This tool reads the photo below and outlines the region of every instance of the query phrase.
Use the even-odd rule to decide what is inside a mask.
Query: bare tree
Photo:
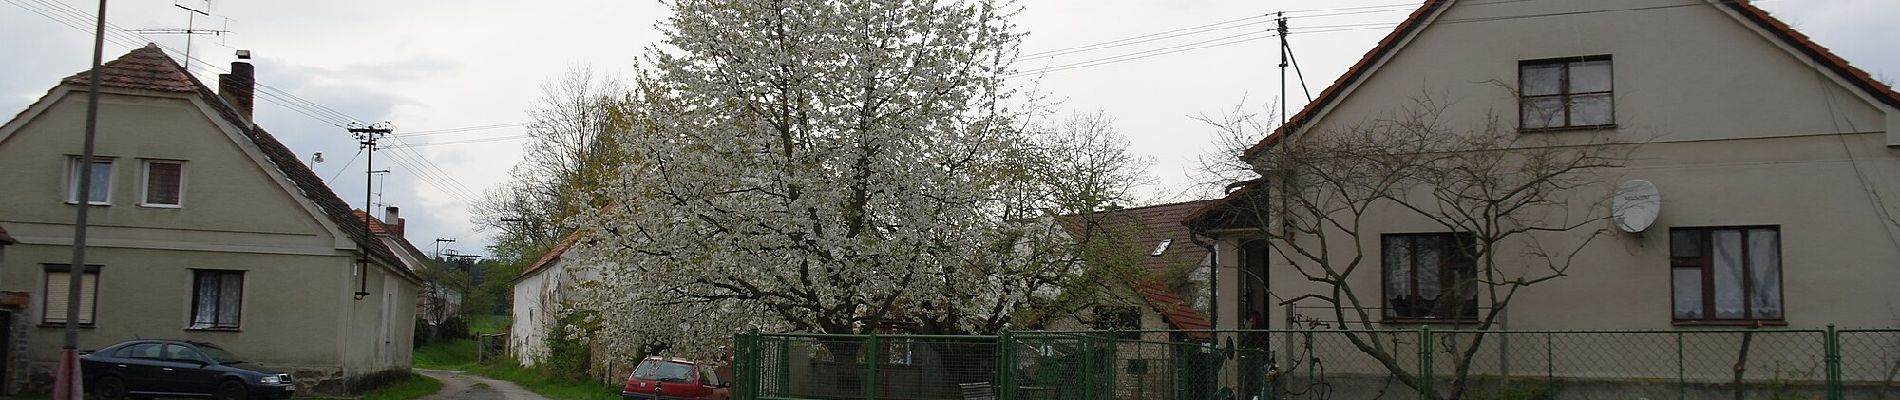
[[[1424,303],[1434,317],[1462,323],[1479,333],[1443,336],[1433,347],[1451,356],[1456,371],[1447,398],[1460,398],[1468,388],[1471,361],[1512,300],[1525,288],[1568,275],[1576,255],[1607,232],[1607,193],[1580,189],[1607,183],[1605,173],[1622,165],[1635,145],[1614,143],[1607,132],[1583,132],[1572,135],[1522,134],[1493,115],[1468,126],[1455,126],[1444,121],[1446,106],[1426,98],[1397,109],[1391,115],[1335,128],[1310,130],[1297,137],[1276,137],[1250,161],[1264,178],[1224,215],[1229,227],[1242,226],[1263,239],[1302,279],[1320,285],[1320,292],[1301,294],[1283,302],[1317,301],[1332,313],[1330,323],[1360,351],[1378,361],[1396,381],[1416,389],[1422,383],[1414,365],[1400,362],[1399,355],[1414,350],[1380,336],[1378,323],[1419,304],[1393,304],[1380,289],[1353,286],[1362,268],[1381,274],[1382,238],[1374,222],[1394,218],[1422,219],[1452,233],[1450,241],[1431,251],[1450,260],[1435,274],[1450,274],[1451,285]],[[1229,132],[1244,132],[1255,125],[1243,117],[1215,123]]]

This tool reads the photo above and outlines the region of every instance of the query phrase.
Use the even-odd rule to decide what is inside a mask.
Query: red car
[[[721,380],[711,366],[676,358],[665,359],[657,357],[649,357],[641,362],[629,376],[623,388],[622,400],[726,400],[730,398],[729,383]]]

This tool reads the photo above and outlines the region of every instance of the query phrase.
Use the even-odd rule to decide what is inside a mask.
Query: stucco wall
[[[1887,146],[1886,121],[1894,112],[1870,102],[1710,5],[1486,21],[1486,17],[1559,13],[1648,5],[1630,1],[1580,2],[1545,0],[1454,7],[1412,41],[1303,135],[1321,135],[1324,131],[1389,116],[1423,96],[1447,105],[1442,120],[1454,127],[1473,128],[1495,113],[1509,126],[1516,126],[1516,98],[1494,82],[1516,84],[1518,60],[1608,54],[1614,59],[1616,127],[1608,130],[1523,133],[1581,140],[1606,137],[1640,145],[1623,168],[1599,171],[1603,184],[1568,193],[1579,204],[1596,204],[1606,198],[1612,185],[1626,179],[1647,179],[1660,188],[1664,202],[1659,220],[1643,235],[1618,232],[1589,245],[1566,277],[1528,289],[1509,307],[1510,329],[1671,329],[1669,228],[1768,225],[1780,228],[1783,300],[1789,326],[1815,329],[1831,322],[1848,327],[1900,325],[1900,297],[1885,287],[1900,277],[1892,262],[1900,258],[1900,224],[1891,219],[1900,209],[1900,151]],[[1377,306],[1380,288],[1379,233],[1444,232],[1443,228],[1402,210],[1376,209],[1365,218],[1367,262],[1351,281],[1370,306]],[[1299,279],[1282,254],[1275,254],[1272,287],[1281,299],[1326,291],[1324,287]],[[1222,326],[1229,326],[1235,306],[1231,281],[1222,279]],[[1237,262],[1234,237],[1222,241],[1222,276],[1227,278]],[[1275,309],[1274,326],[1284,326],[1285,314]],[[1546,237],[1556,241],[1576,240],[1576,235]],[[1607,214],[1607,208],[1569,212]],[[1607,221],[1583,231],[1613,228]],[[1500,254],[1520,254],[1509,247]]]
[[[512,354],[523,366],[534,366],[547,352],[545,337],[548,327],[550,309],[543,304],[543,295],[548,290],[549,276],[565,269],[558,262],[545,269],[515,282],[513,287],[512,314],[509,340]]]
[[[278,171],[259,164],[256,146],[234,134],[228,122],[209,118],[200,99],[166,93],[108,92],[102,96],[96,154],[116,159],[109,178],[111,205],[90,207],[88,264],[102,265],[96,326],[82,330],[81,348],[91,349],[134,338],[172,338],[216,342],[242,357],[297,373],[302,389],[335,394],[378,372],[408,369],[415,303],[415,284],[372,268],[370,297],[358,302],[350,297],[356,288],[353,245],[331,233],[321,216],[301,202],[301,194],[280,180]],[[0,219],[20,241],[0,263],[0,289],[34,293],[30,317],[37,323],[45,293],[43,265],[70,263],[71,224],[77,206],[66,202],[69,157],[80,153],[84,94],[61,89],[23,113],[27,118],[0,132],[0,170],[21,172],[0,174],[0,187],[19,188],[0,192]],[[189,331],[193,269],[246,270],[240,331]],[[141,206],[142,159],[184,160],[182,206],[174,208]],[[48,364],[55,358],[62,333],[55,327],[32,329],[30,359]]]

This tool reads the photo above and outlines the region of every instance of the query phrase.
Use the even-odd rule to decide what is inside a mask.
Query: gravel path
[[[423,398],[423,400],[548,400],[547,398],[529,391],[513,383],[455,371],[416,369],[417,372],[438,380],[443,384],[442,389],[434,394]]]

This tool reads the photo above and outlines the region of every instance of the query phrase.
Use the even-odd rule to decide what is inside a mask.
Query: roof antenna
[[[197,16],[210,16],[209,11],[212,5],[210,0],[202,0],[201,10],[183,5],[174,0],[174,6],[187,12],[187,27],[183,29],[135,29],[126,31],[140,34],[185,35],[187,40],[184,52],[183,63],[185,70],[189,72],[193,59],[192,55],[193,45],[192,36],[207,35],[219,36],[222,44],[223,34],[230,32],[225,29],[195,29],[195,20]],[[228,28],[228,18],[225,24]]]

